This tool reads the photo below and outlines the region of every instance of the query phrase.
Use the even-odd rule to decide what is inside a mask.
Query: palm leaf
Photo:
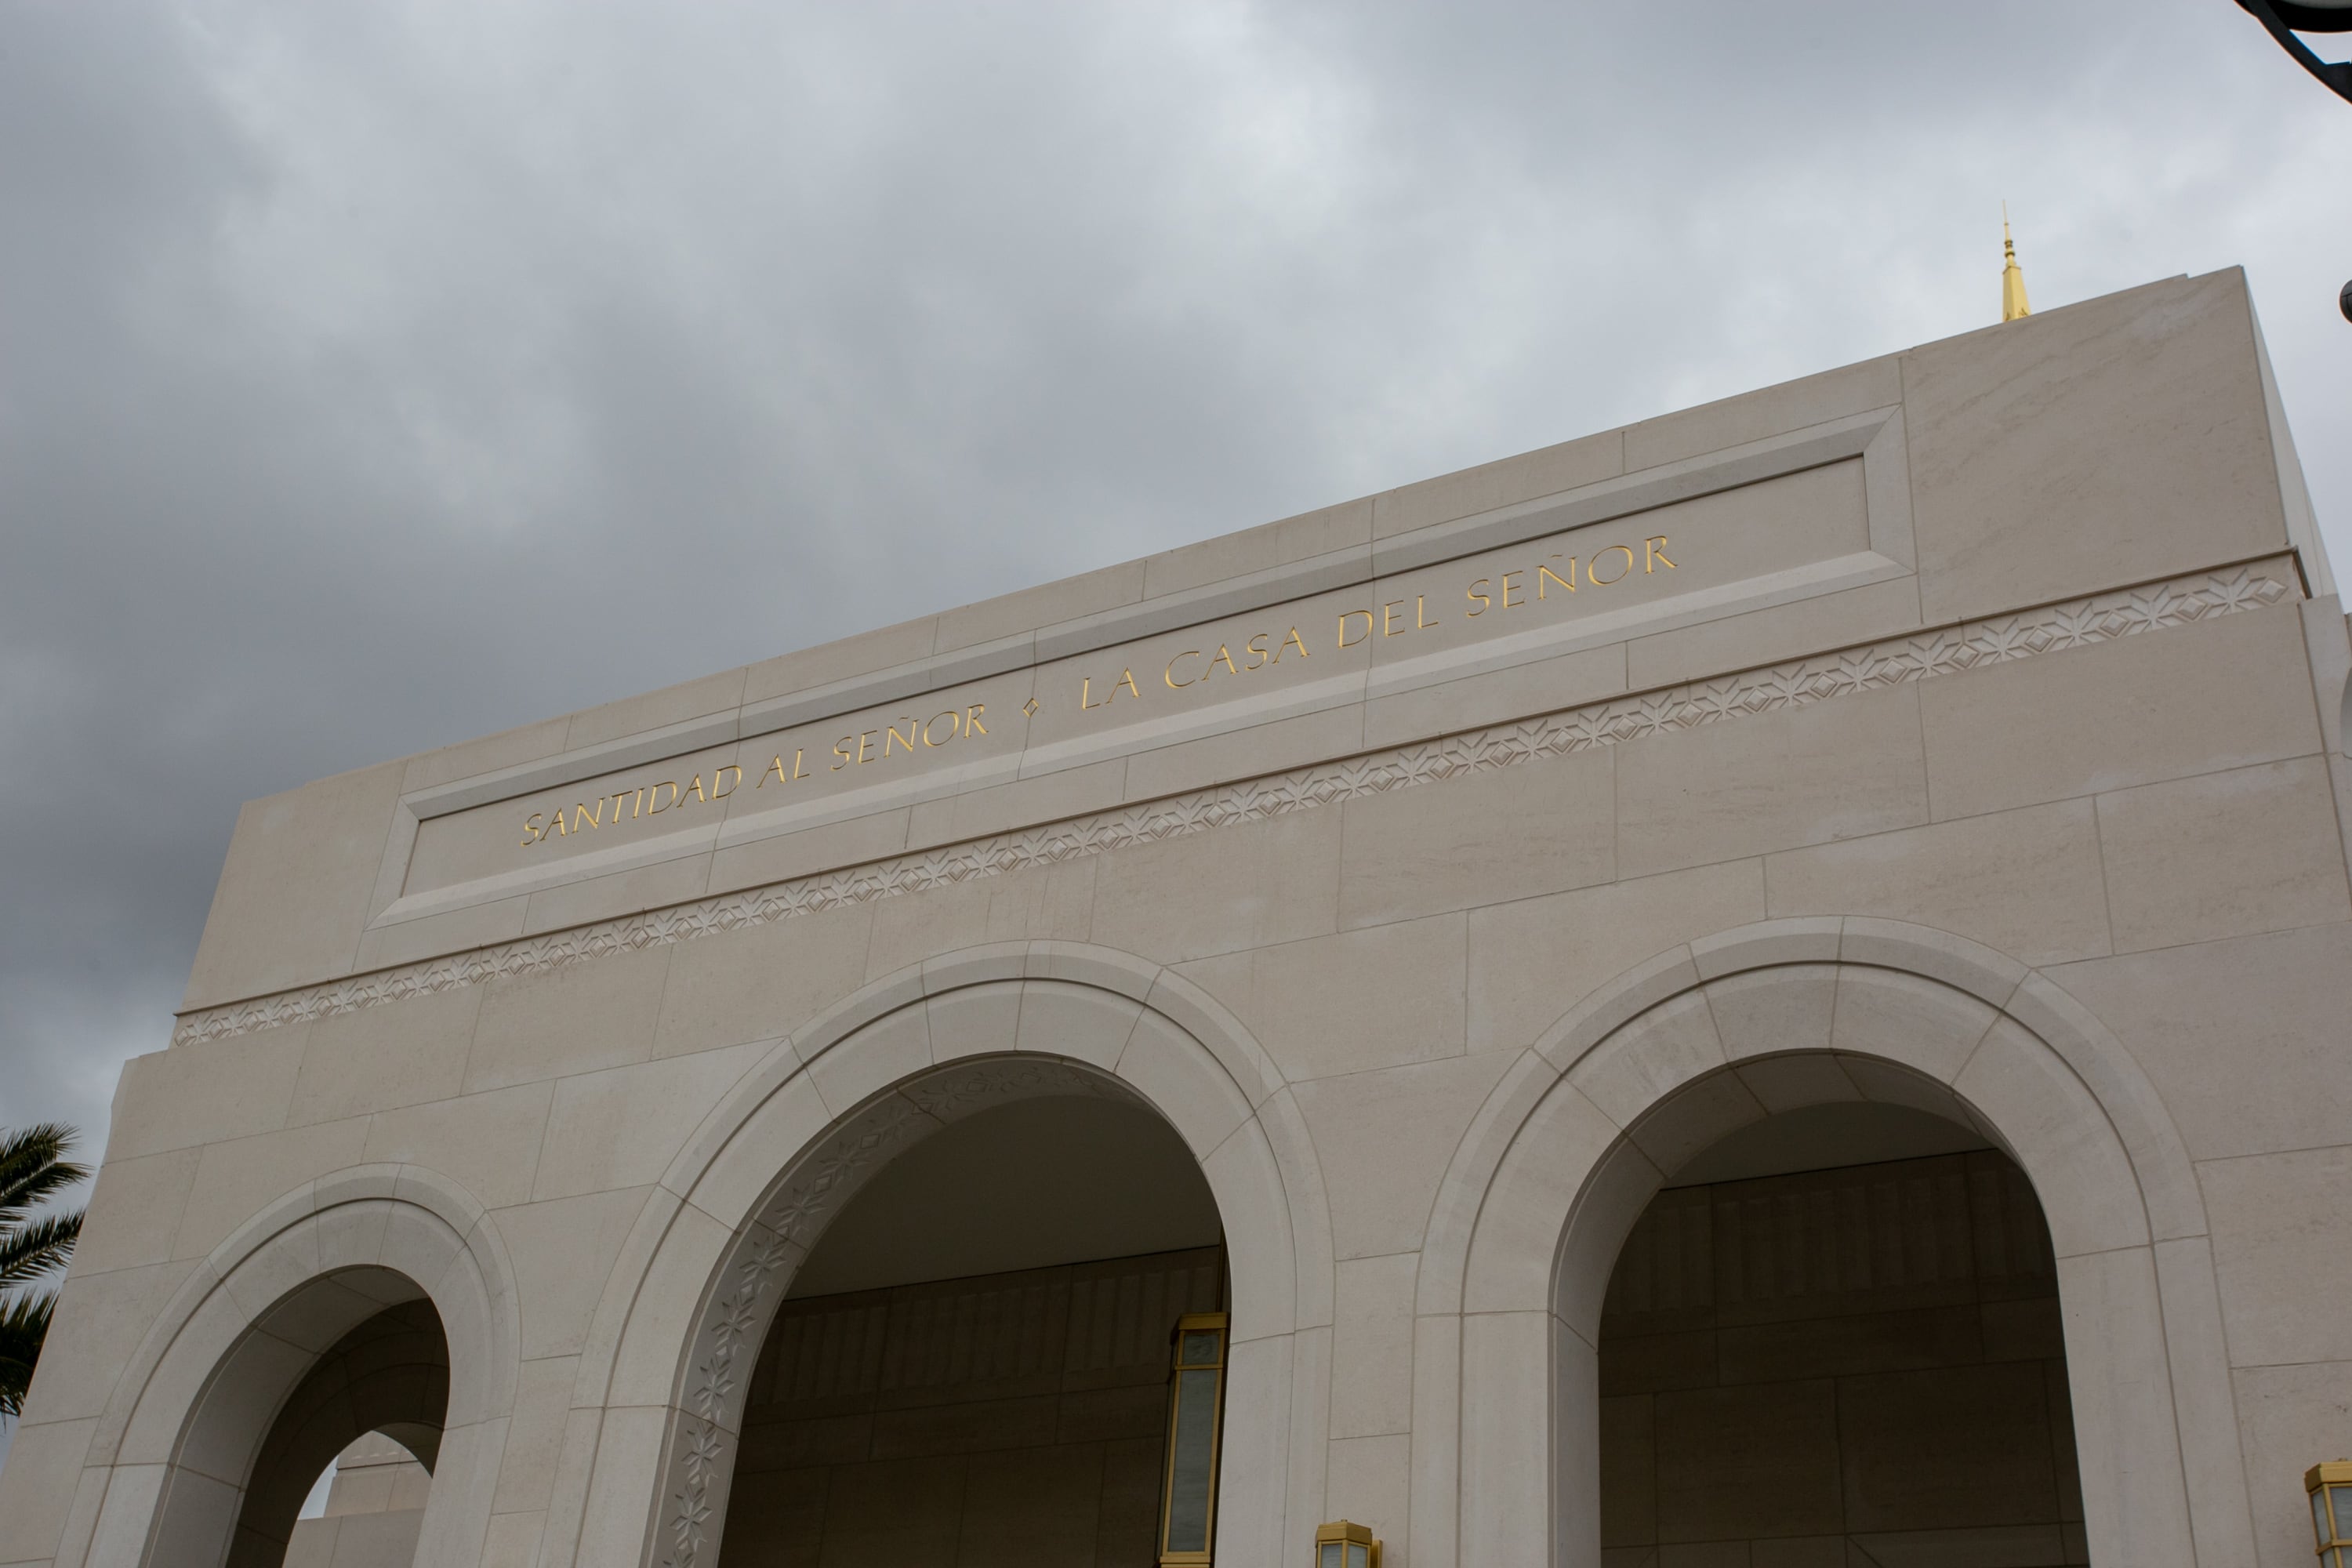
[[[45,1121],[0,1134],[0,1223],[22,1217],[59,1192],[89,1174],[86,1167],[64,1160],[79,1140],[75,1130],[59,1123]]]
[[[0,1228],[0,1294],[18,1289],[66,1267],[82,1228],[83,1213],[78,1211],[47,1215],[28,1224]]]
[[[47,1295],[20,1297],[0,1307],[0,1415],[20,1416],[25,1397],[54,1311],[55,1297]]]
[[[89,1173],[64,1158],[79,1139],[75,1130],[59,1123],[46,1122],[0,1133],[0,1415],[18,1416],[55,1309],[54,1294],[28,1294],[23,1289],[65,1267],[83,1226],[81,1212],[37,1214],[42,1207]]]

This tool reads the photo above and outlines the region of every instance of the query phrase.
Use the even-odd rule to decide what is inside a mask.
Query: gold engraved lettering
[[[740,787],[746,768],[728,763],[715,769],[707,780],[697,771],[683,787],[674,779],[623,791],[565,809],[533,811],[521,824],[520,847],[604,826],[604,807],[612,806],[611,823],[650,817],[691,800],[707,804],[726,799]],[[1628,579],[1638,562],[1631,544],[1601,546],[1590,559],[1558,552],[1533,566],[1476,578],[1465,590],[1465,618],[1525,606],[1525,579],[1532,570],[1539,603],[1555,588],[1573,596],[1582,585],[1607,587]],[[842,737],[832,744],[830,772],[892,758],[900,751],[938,750],[959,739],[986,736],[984,703],[941,710],[921,724],[907,714],[876,730]],[[1235,658],[1231,639],[1218,643],[1213,654],[1192,647],[1175,653],[1163,668],[1162,681],[1172,691],[1204,684],[1219,667],[1235,676],[1278,664],[1294,648],[1302,659],[1310,657],[1310,646],[1296,624],[1277,641],[1270,630],[1257,631],[1240,643],[1244,658]],[[1338,616],[1337,647],[1344,650],[1370,641],[1439,627],[1444,619],[1430,613],[1428,594],[1416,593],[1409,623],[1402,616],[1404,599],[1342,612]],[[1093,697],[1091,677],[1081,678],[1080,710],[1090,710],[1109,705],[1122,690],[1139,702],[1142,694],[1132,668],[1125,668],[1099,701]],[[805,748],[796,748],[788,772],[780,751],[771,758],[753,785],[762,789],[772,776],[781,786],[808,778]],[[1645,575],[1678,569],[1664,534],[1645,537],[1638,563]],[[1601,576],[1602,563],[1611,555],[1622,556],[1613,575]],[[1565,570],[1549,563],[1565,560]]]
[[[1598,552],[1592,559],[1586,563],[1587,581],[1596,586],[1611,585],[1631,573],[1633,566],[1633,555],[1629,545],[1617,545]],[[1597,576],[1598,561],[1612,552],[1621,552],[1624,557],[1624,568],[1616,576],[1602,580]]]

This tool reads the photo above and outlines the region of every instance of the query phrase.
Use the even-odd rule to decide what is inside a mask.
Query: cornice
[[[2282,556],[2000,616],[1378,751],[599,921],[189,1013],[177,1021],[173,1045],[219,1039],[509,977],[538,973],[602,957],[1072,859],[1631,741],[2124,638],[2279,604],[2302,595],[2292,558]]]

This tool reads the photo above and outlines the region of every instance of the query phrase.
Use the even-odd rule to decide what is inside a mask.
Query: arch
[[[1762,922],[1670,950],[1589,996],[1535,1044],[1488,1097],[1441,1184],[1419,1278],[1418,1311],[1451,1321],[1458,1343],[1458,1384],[1416,1392],[1416,1471],[1429,1478],[1413,1500],[1414,1542],[1430,1555],[1473,1568],[1504,1564],[1539,1516],[1551,1530],[1553,1562],[1582,1567],[1598,1560],[1591,1408],[1599,1308],[1619,1246],[1667,1171],[1729,1131],[1778,1110],[1856,1095],[1962,1117],[2018,1162],[2041,1197],[2056,1254],[2087,1524],[2095,1560],[2181,1565],[2251,1562],[2252,1535],[2202,1202],[2182,1142],[2153,1087],[2118,1040],[2050,978],[1982,945],[1931,929],[1879,920],[1827,918]]]
[[[512,1268],[483,1209],[455,1183],[414,1166],[360,1166],[310,1184],[269,1205],[214,1249],[176,1292],[129,1362],[92,1436],[83,1483],[99,1500],[89,1533],[64,1543],[58,1568],[212,1568],[225,1559],[247,1481],[280,1411],[324,1356],[363,1323],[407,1302],[429,1302],[446,1340],[449,1383],[436,1468],[450,1483],[434,1487],[420,1535],[419,1561],[462,1563],[479,1559],[518,1372],[519,1329]]]
[[[298,1516],[317,1478],[361,1435],[378,1432],[395,1437],[431,1472],[446,1420],[450,1372],[446,1336],[430,1301],[402,1276],[380,1269],[358,1269],[333,1278],[331,1287],[404,1299],[363,1320],[324,1350],[283,1402],[247,1471],[227,1562],[228,1568],[279,1568],[292,1541]]]
[[[1234,1561],[1275,1561],[1278,1542],[1312,1530],[1319,1505],[1333,1266],[1320,1173],[1300,1115],[1273,1062],[1231,1016],[1198,988],[1156,965],[1106,948],[1030,942],[953,952],[875,982],[784,1039],[731,1090],[675,1161],[632,1236],[595,1314],[572,1405],[603,1406],[601,1421],[567,1437],[544,1562],[709,1568],[724,1519],[737,1428],[751,1364],[793,1271],[831,1216],[899,1149],[985,1107],[1035,1094],[1099,1094],[1139,1101],[1169,1121],[1200,1163],[1225,1229],[1234,1325],[1218,1546]]]

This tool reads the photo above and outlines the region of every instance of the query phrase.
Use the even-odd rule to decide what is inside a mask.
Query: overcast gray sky
[[[2336,560],[2352,563],[2352,335],[2334,300],[2352,267],[2352,110],[2304,75],[2228,0],[2115,6],[2076,0],[1975,4],[1139,5],[184,4],[0,0],[0,1124],[57,1116],[101,1137],[120,1062],[163,1046],[239,802],[313,778],[1980,325],[1997,317],[2000,201],[2010,201],[2034,301],[2046,308],[2173,273],[2246,265]]]

